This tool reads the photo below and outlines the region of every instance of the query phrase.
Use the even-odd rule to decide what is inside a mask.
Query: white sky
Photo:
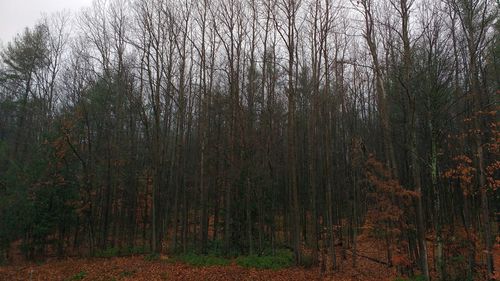
[[[0,0],[0,46],[12,40],[15,35],[22,32],[25,27],[32,27],[41,17],[43,13],[50,15],[52,13],[64,10],[68,10],[73,13],[78,11],[83,7],[91,5],[92,0]]]

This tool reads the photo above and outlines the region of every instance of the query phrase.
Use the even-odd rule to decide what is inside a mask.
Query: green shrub
[[[193,253],[189,253],[189,254],[180,255],[177,259],[178,260],[185,263],[195,266],[207,266],[224,265],[228,265],[230,264],[230,260],[212,255],[198,255]]]
[[[72,277],[66,280],[70,281],[74,281],[81,280],[85,278],[87,274],[85,271],[82,271],[72,276]]]
[[[120,253],[120,249],[116,247],[112,247],[114,248],[109,248],[102,250],[97,250],[94,255],[97,257],[102,257],[106,258],[118,256]]]
[[[147,261],[155,261],[160,259],[160,255],[157,253],[151,253],[147,255],[143,258]]]
[[[207,251],[209,255],[216,256],[224,256],[225,252],[224,240],[215,240],[213,241],[209,241],[207,247]]]
[[[148,253],[149,252],[146,248],[142,247],[134,247],[130,248],[130,247],[125,248],[111,247],[113,248],[108,248],[103,250],[99,250],[95,252],[94,256],[96,257],[100,257],[107,258],[109,257],[124,256],[142,254]]]
[[[288,250],[285,249],[281,250],[277,250],[275,255],[267,255],[259,256],[255,255],[247,256],[241,256],[236,259],[236,263],[241,266],[246,267],[258,268],[263,269],[278,269],[285,268],[289,267],[293,265],[293,253]]]
[[[151,252],[146,247],[138,246],[137,247],[127,248],[126,249],[127,253],[129,254],[136,255],[141,254],[145,254]]]

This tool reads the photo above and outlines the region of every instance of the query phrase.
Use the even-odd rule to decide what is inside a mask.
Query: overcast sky
[[[0,0],[0,43],[6,44],[9,41],[17,34],[23,31],[24,27],[32,27],[41,17],[42,13],[50,14],[62,10],[69,10],[74,13],[84,6],[90,6],[93,0]]]

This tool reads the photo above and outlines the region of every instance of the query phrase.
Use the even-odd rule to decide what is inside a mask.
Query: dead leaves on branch
[[[483,130],[472,129],[464,133],[457,135],[448,135],[448,144],[449,148],[459,149],[456,154],[451,154],[451,164],[449,168],[443,172],[442,176],[446,179],[453,180],[456,186],[460,187],[465,196],[470,195],[481,190],[476,187],[477,175],[482,171],[486,177],[486,186],[478,187],[496,191],[500,186],[500,180],[498,180],[500,173],[500,139],[500,121],[498,121],[498,108],[490,111],[479,111],[470,118],[463,119],[464,124],[470,124],[472,128],[474,121],[485,122]],[[473,153],[462,153],[466,150],[461,147],[456,145],[457,141],[462,142],[468,141],[473,144],[478,137],[482,139],[481,149],[484,153],[485,167],[480,172],[477,161],[473,161],[479,156]]]
[[[452,179],[457,181],[465,196],[466,196],[472,193],[471,187],[472,181],[476,173],[476,169],[471,165],[473,165],[472,161],[468,156],[464,155],[460,155],[453,158],[454,165],[443,173],[444,178]]]
[[[368,212],[368,217],[372,217],[374,220],[387,223],[395,222],[396,223],[403,219],[404,211],[412,206],[412,199],[421,195],[419,193],[405,188],[400,184],[398,179],[394,178],[388,168],[384,164],[379,161],[371,154],[366,162],[365,172],[366,170],[366,177],[369,183],[373,187],[373,191],[368,193],[368,196],[372,202],[371,207]]]

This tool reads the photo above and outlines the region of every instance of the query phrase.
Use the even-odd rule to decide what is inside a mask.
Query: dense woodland
[[[498,243],[500,202],[500,124],[498,115],[500,92],[500,4],[493,0],[153,0],[99,0],[77,14],[60,13],[41,19],[38,25],[28,28],[1,48],[0,81],[0,259],[8,261],[17,248],[29,259],[51,255],[91,255],[103,249],[141,247],[155,253],[216,252],[225,256],[260,254],[285,247],[293,250],[297,265],[307,260],[338,271],[338,261],[348,256],[356,267],[358,239],[375,239],[387,249],[382,262],[404,274],[420,273],[440,280],[493,279],[493,246]]]

